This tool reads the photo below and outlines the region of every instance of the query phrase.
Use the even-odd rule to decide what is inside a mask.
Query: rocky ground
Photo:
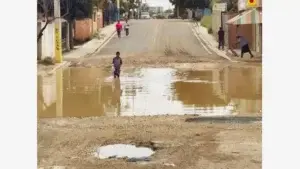
[[[261,168],[261,122],[254,122],[249,124],[234,122],[223,123],[213,122],[200,123],[194,122],[186,122],[186,118],[194,118],[186,116],[159,116],[155,117],[105,117],[78,119],[73,118],[67,119],[45,119],[39,120],[38,131],[38,163],[40,167],[59,166],[64,166],[68,168],[77,168],[81,169],[88,168],[101,168],[110,169],[121,168],[126,169],[149,168],[159,168],[200,169],[198,168],[213,169],[217,168],[252,169]],[[112,144],[117,143],[128,143],[137,145],[150,147],[154,149],[155,153],[149,162],[129,162],[125,159],[115,159],[101,160],[94,157],[93,154],[98,146]],[[169,166],[167,164],[176,166]]]

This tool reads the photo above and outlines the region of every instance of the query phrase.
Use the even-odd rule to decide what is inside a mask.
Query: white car
[[[148,12],[141,12],[141,19],[150,19],[151,18]]]

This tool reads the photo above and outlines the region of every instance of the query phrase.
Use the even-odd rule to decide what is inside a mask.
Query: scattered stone
[[[162,165],[169,166],[175,167],[176,165],[173,163],[165,163]]]
[[[125,161],[130,162],[135,162],[146,161],[148,161],[146,162],[151,161],[151,159],[147,157],[143,157],[141,158],[129,158]]]
[[[47,58],[43,59],[42,63],[45,65],[54,65],[55,63],[52,57],[45,57]]]

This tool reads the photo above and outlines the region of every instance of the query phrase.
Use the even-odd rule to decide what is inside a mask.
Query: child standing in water
[[[120,75],[120,69],[122,64],[122,60],[120,56],[120,52],[116,52],[116,57],[114,57],[112,63],[114,67],[114,78],[118,77],[119,79]]]

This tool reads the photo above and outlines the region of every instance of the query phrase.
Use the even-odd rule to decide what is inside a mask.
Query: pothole
[[[99,147],[97,149],[95,153],[95,156],[98,158],[102,159],[119,158],[128,159],[126,160],[130,162],[143,161],[150,161],[150,157],[156,152],[150,148],[146,147],[142,147],[131,144],[114,144],[110,145],[107,145]]]
[[[262,117],[226,117],[223,116],[219,117],[205,117],[189,118],[184,121],[189,122],[202,122],[219,123],[232,123],[243,124],[256,122],[260,122],[262,121]]]

